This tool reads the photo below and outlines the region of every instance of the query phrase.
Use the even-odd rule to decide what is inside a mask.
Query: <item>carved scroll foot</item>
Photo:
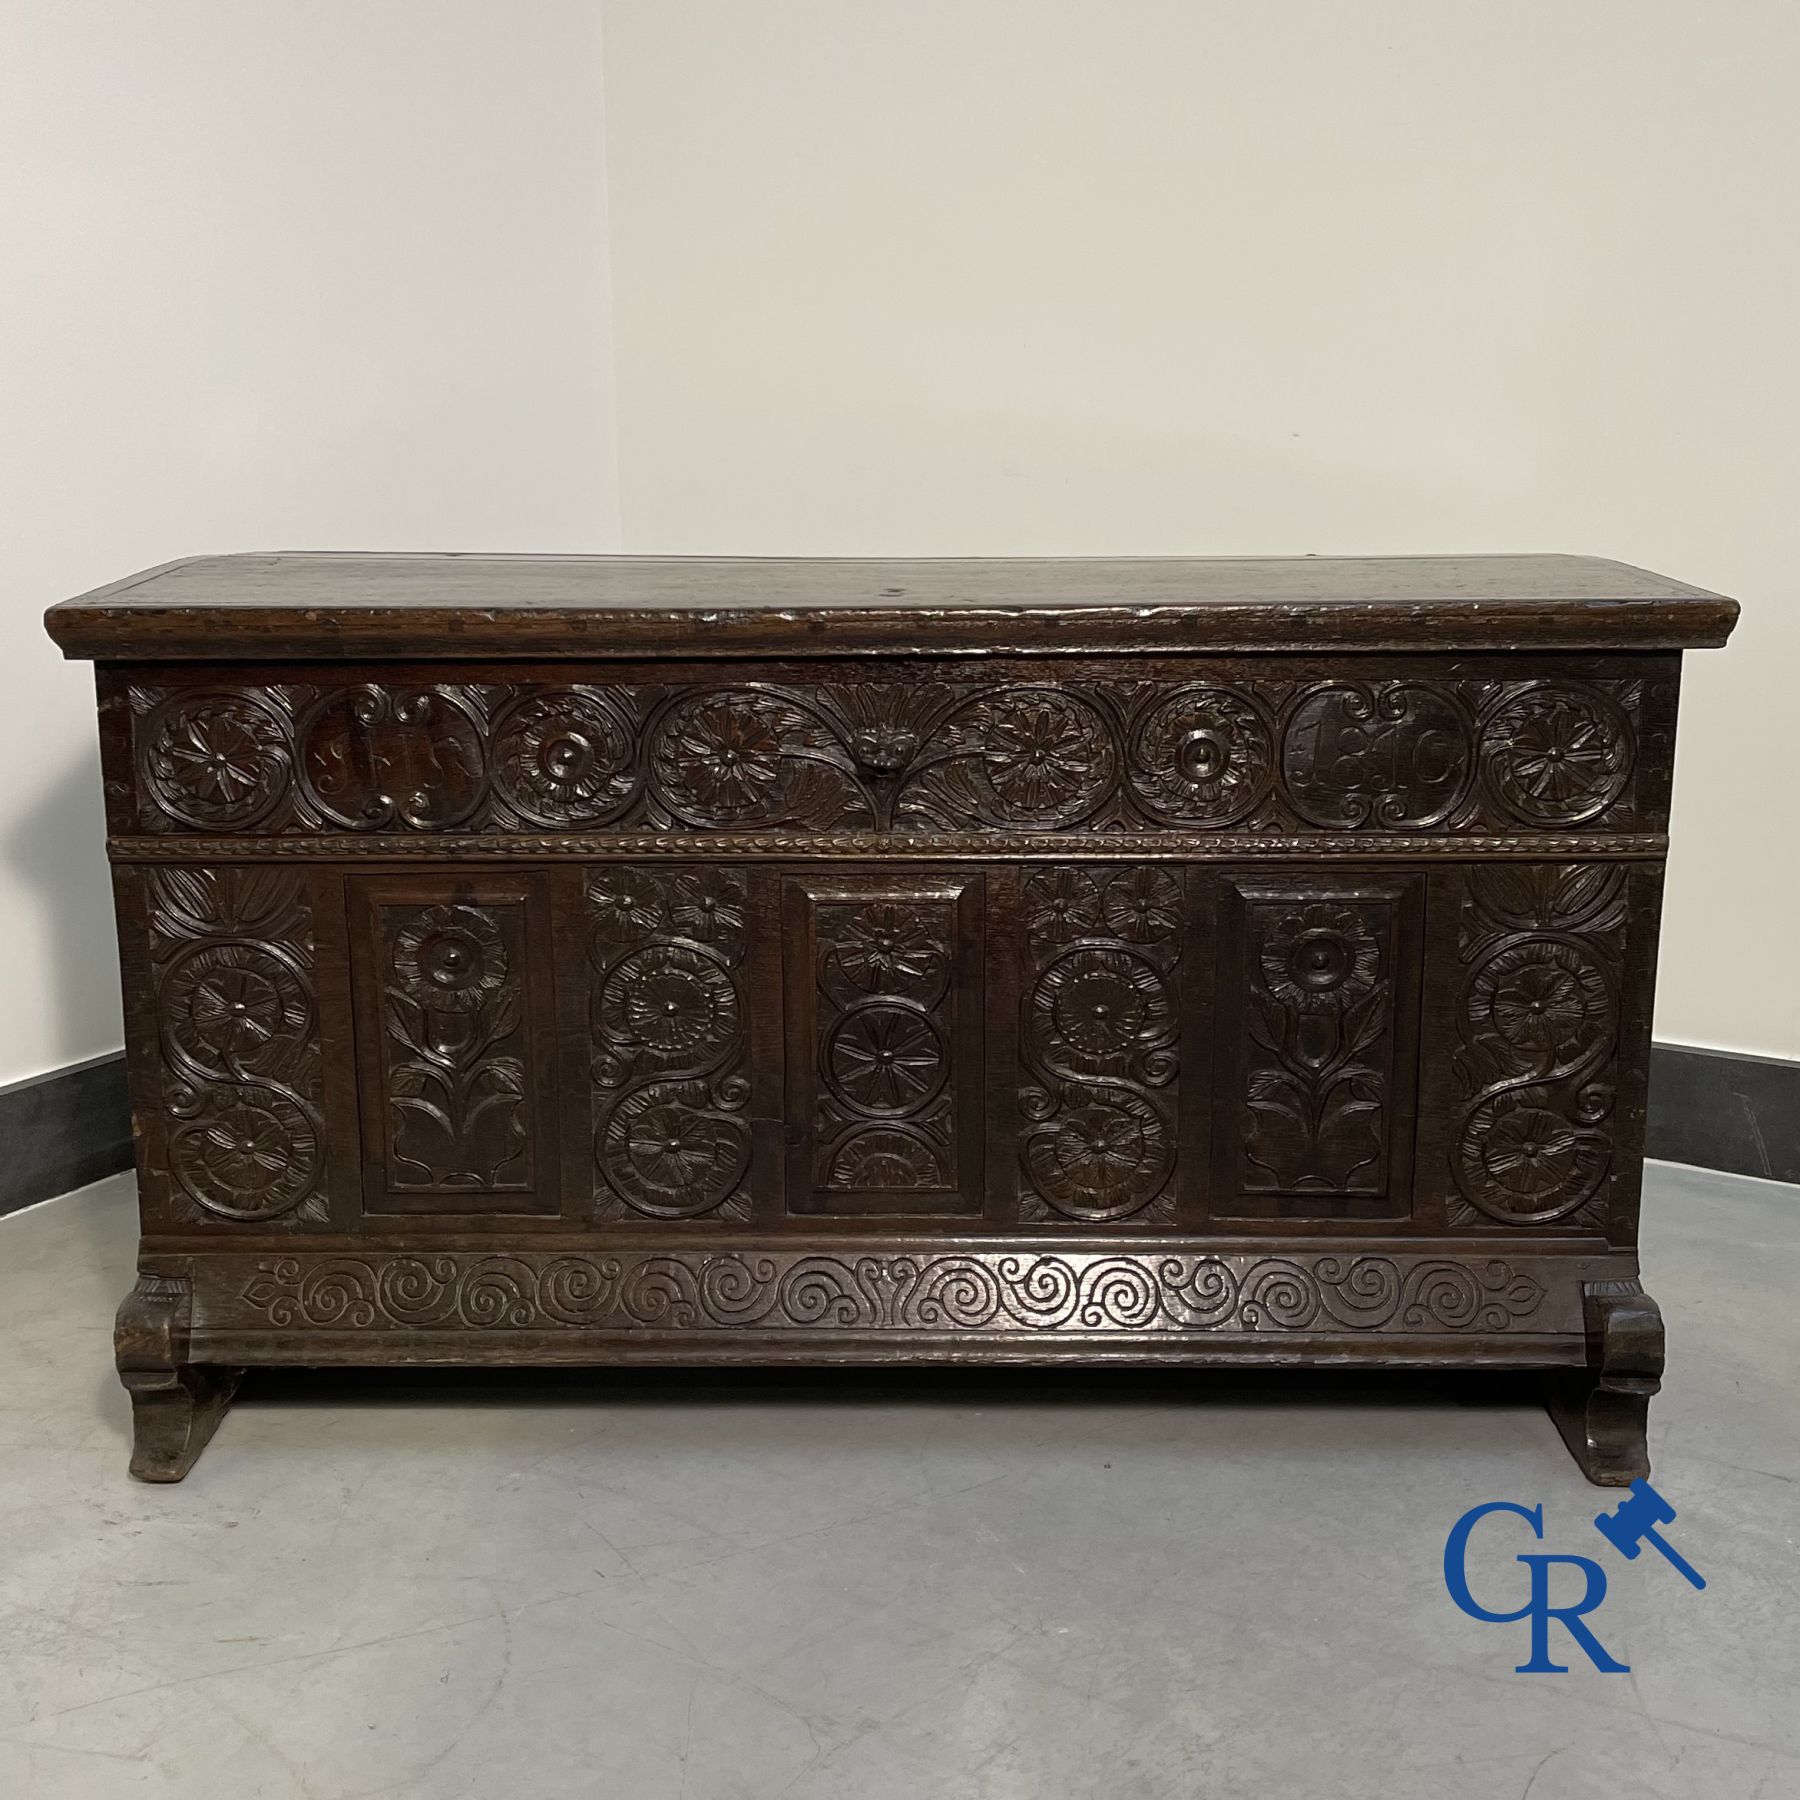
[[[120,1307],[115,1332],[115,1354],[120,1377],[132,1400],[133,1417],[132,1477],[149,1482],[176,1482],[187,1474],[224,1415],[243,1371],[195,1364],[186,1361],[193,1288],[185,1277],[144,1274]]]
[[[1587,1369],[1561,1371],[1552,1377],[1548,1400],[1550,1414],[1589,1481],[1601,1486],[1625,1486],[1649,1473],[1646,1435],[1648,1402],[1658,1390],[1664,1365],[1664,1333],[1660,1310],[1636,1281],[1589,1283],[1583,1292],[1589,1360]]]

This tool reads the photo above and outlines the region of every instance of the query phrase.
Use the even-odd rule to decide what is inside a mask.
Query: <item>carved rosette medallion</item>
[[[1237,689],[1209,685],[1186,688],[1152,705],[1139,722],[1132,739],[1131,784],[1138,799],[1155,818],[1167,824],[1221,828],[1239,821],[1254,810],[1268,792],[1274,773],[1270,728],[1254,701]]]
[[[170,1204],[176,1216],[192,1222],[319,1223],[326,1219],[320,1053],[313,982],[313,946],[304,875],[294,870],[157,870],[148,877],[150,951],[162,1078],[161,1153]]]
[[[834,1021],[822,1049],[822,1062],[829,1087],[850,1110],[902,1118],[934,1099],[948,1078],[949,1056],[941,1035],[930,1015],[908,1007],[880,1003],[858,1007]]]
[[[1116,792],[1120,765],[1115,725],[1094,698],[1073,688],[1035,686],[964,690],[955,702],[930,719],[908,761],[897,792],[897,824],[1016,830],[1062,829],[1092,820]]]
[[[655,792],[674,819],[701,826],[742,827],[805,820],[818,826],[871,821],[871,812],[854,779],[850,755],[810,699],[797,693],[748,688],[707,690],[678,699],[650,728],[649,769]]]
[[[1478,867],[1469,874],[1460,927],[1461,960],[1467,972],[1459,1006],[1457,1068],[1461,1097],[1451,1147],[1458,1200],[1451,1213],[1452,1224],[1541,1224],[1565,1221],[1605,1229],[1620,1024],[1617,983],[1626,925],[1625,872],[1598,864]]]
[[[589,942],[597,1216],[673,1220],[746,1218],[749,1210],[748,1034],[741,986],[746,898],[741,878],[713,869],[674,870],[619,866],[594,874],[585,900]]]
[[[279,703],[255,690],[183,692],[158,704],[137,727],[139,779],[146,794],[173,820],[199,830],[240,830],[259,824],[285,796],[292,767],[287,726]]]
[[[492,753],[496,784],[504,798],[524,821],[554,829],[593,828],[625,812],[638,791],[635,736],[630,721],[596,691],[564,689],[529,692],[506,709],[495,723]]]
[[[1025,883],[1022,908],[1028,967],[1020,1039],[1027,1080],[1021,1094],[1022,1217],[1100,1221],[1137,1217],[1162,1221],[1173,1217],[1181,892],[1176,876],[1156,866],[1124,869],[1059,869],[1034,873]]]
[[[1049,688],[1006,691],[977,705],[973,727],[981,736],[980,774],[992,799],[991,819],[1048,830],[1070,824],[1087,814],[1111,787],[1116,767],[1115,751],[1105,724],[1087,701]]]
[[[1483,725],[1484,774],[1487,786],[1505,815],[1537,828],[1571,827],[1599,817],[1621,796],[1631,771],[1633,756],[1632,730],[1623,709],[1592,686],[1549,681],[1529,685],[1505,698],[1489,714]]]

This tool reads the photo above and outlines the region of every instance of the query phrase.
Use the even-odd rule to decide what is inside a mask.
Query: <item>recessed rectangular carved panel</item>
[[[550,1120],[552,1090],[547,923],[531,877],[469,879],[396,877],[353,882],[351,922],[365,1168],[364,1205],[369,1212],[550,1213],[558,1210],[557,1154]]]
[[[1463,876],[1459,907],[1448,1145],[1451,1185],[1446,1217],[1452,1227],[1532,1226],[1607,1229],[1619,1119],[1621,1037],[1627,986],[1628,870],[1597,863],[1474,867]]]
[[[285,1230],[326,1224],[326,1135],[312,910],[305,871],[246,867],[220,870],[173,868],[148,871],[144,885],[151,1017],[133,1029],[136,1053],[155,1058],[159,1102],[145,1126],[145,1197],[178,1224]]]
[[[1405,1216],[1410,1183],[1422,881],[1418,875],[1350,882],[1299,876],[1225,880],[1217,1027],[1219,1044],[1212,1217],[1249,1219],[1349,1219]]]
[[[1033,870],[1023,878],[1019,1112],[1020,1216],[1028,1221],[1168,1223],[1175,1215],[1176,1198],[1184,898],[1180,873],[1150,864],[1131,867],[1068,867]]]
[[[715,867],[675,869],[631,864],[596,869],[587,876],[583,919],[592,974],[589,1025],[593,1097],[592,1140],[596,1218],[645,1221],[741,1220],[750,1213],[751,1130],[749,1065],[752,1043],[775,1035],[775,1021],[754,1022],[745,985],[748,891],[743,874]]]
[[[787,1208],[794,1213],[887,1214],[979,1213],[982,1206],[985,949],[982,938],[982,877],[975,875],[820,876],[790,876],[784,886],[784,1002],[786,1011],[789,1154]]]
[[[839,667],[811,679],[664,675],[629,680],[576,669],[538,679],[404,679],[377,668],[325,682],[131,682],[116,695],[128,726],[107,751],[114,829],[155,833],[487,834],[806,831],[815,833],[1018,834],[1063,831],[1451,834],[1658,830],[1666,821],[1674,688],[1667,659],[1566,660],[1551,677],[1530,666],[1481,676],[1431,658],[1384,657],[1343,676],[1327,666],[1245,660],[1175,678],[985,677],[940,667],[906,680]]]

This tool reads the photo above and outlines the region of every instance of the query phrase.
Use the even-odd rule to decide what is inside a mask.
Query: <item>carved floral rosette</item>
[[[254,1321],[279,1329],[367,1332],[446,1329],[686,1333],[749,1329],[777,1333],[1008,1333],[1024,1335],[1341,1334],[1446,1335],[1542,1330],[1546,1289],[1532,1274],[1500,1260],[1459,1260],[1435,1256],[985,1252],[913,1253],[693,1252],[366,1255],[264,1258],[234,1296]]]
[[[153,1152],[173,1216],[185,1222],[288,1226],[326,1221],[320,1060],[310,919],[305,874],[290,870],[170,868],[149,872],[145,891],[162,1103]]]
[[[819,1081],[814,1115],[816,1190],[841,1194],[949,1192],[957,1188],[958,1126],[953,1094],[953,1034],[949,1011],[954,960],[955,901],[870,899],[819,901],[815,914],[818,944],[815,974]]]
[[[508,1193],[530,1190],[536,1153],[528,1123],[529,1088],[522,901],[450,900],[417,905],[383,904],[377,908],[383,956],[381,1005],[386,1164],[393,1191]]]
[[[593,873],[586,890],[596,1180],[597,1218],[743,1219],[749,1214],[748,1013],[740,981],[744,959],[746,893],[742,876],[719,868],[656,869],[617,865]]]
[[[1394,936],[1398,892],[1291,880],[1253,889],[1244,907],[1247,942],[1239,1178],[1246,1193],[1293,1196],[1378,1197],[1387,1192],[1388,1112],[1392,1102],[1392,1045],[1396,1007]]]
[[[1627,920],[1627,870],[1602,864],[1524,864],[1481,867],[1469,871],[1458,940],[1465,975],[1459,1004],[1456,1072],[1461,1096],[1452,1131],[1453,1226],[1570,1224],[1596,1229],[1607,1227],[1620,1027],[1619,982]]]
[[[1178,873],[1149,864],[1126,868],[1064,868],[1035,871],[1023,883],[1022,924],[1027,951],[1020,1037],[1026,1080],[1020,1095],[1021,1217],[1031,1220],[1162,1222],[1174,1217],[1182,892]]]
[[[149,832],[342,833],[644,831],[984,832],[1125,831],[1527,832],[1661,827],[1667,735],[1642,731],[1649,684],[1615,677],[1489,679],[1407,672],[1403,659],[1386,675],[1300,682],[1263,672],[1189,681],[934,679],[671,685],[611,681],[130,686],[132,820]],[[1655,768],[1650,792],[1634,795],[1647,745]]]
[[[1068,829],[1094,822],[1117,791],[1123,763],[1118,746],[1119,722],[1111,697],[1070,685],[1031,684],[983,690],[964,687],[919,725],[919,748],[897,774],[894,822],[902,828],[1037,830]]]

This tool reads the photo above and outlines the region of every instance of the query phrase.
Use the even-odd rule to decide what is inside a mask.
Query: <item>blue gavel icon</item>
[[[1596,1527],[1627,1559],[1636,1559],[1644,1542],[1650,1544],[1698,1590],[1707,1586],[1704,1578],[1661,1536],[1657,1528],[1676,1519],[1676,1510],[1646,1480],[1639,1478],[1632,1481],[1630,1495],[1611,1513],[1602,1513],[1593,1520]]]

